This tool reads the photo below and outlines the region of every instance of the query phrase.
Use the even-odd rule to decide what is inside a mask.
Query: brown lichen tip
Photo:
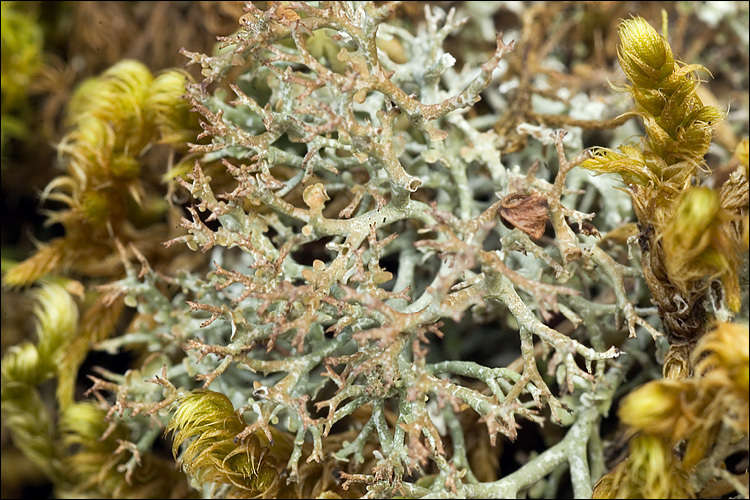
[[[303,201],[314,211],[322,211],[323,208],[326,201],[331,200],[327,193],[324,184],[319,183],[305,187],[303,194]]]

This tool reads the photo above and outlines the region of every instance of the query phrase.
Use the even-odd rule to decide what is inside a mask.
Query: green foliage
[[[2,148],[3,166],[6,154],[5,150],[6,144],[11,138],[24,138],[28,132],[27,122],[29,118],[27,93],[30,83],[42,66],[43,32],[36,19],[35,13],[24,8],[23,2],[3,1],[1,5],[1,31],[0,42],[2,49],[2,70],[0,74],[1,96],[0,144]]]
[[[282,485],[280,473],[291,450],[291,440],[276,430],[273,435],[275,439],[268,438],[260,430],[241,440],[234,439],[245,429],[245,423],[236,415],[229,399],[223,394],[205,390],[196,390],[177,399],[177,408],[166,431],[175,433],[173,441],[173,453],[177,458],[180,445],[189,441],[181,455],[181,461],[187,474],[197,487],[206,484],[230,486],[222,493],[229,498],[275,497]]]
[[[67,120],[70,130],[57,147],[65,162],[67,174],[56,178],[45,188],[44,199],[63,203],[67,209],[48,212],[48,224],[60,223],[65,227],[66,235],[40,248],[36,255],[9,270],[3,277],[3,284],[10,286],[26,286],[48,273],[71,267],[86,274],[100,274],[102,260],[116,251],[114,237],[125,243],[137,239],[148,239],[151,235],[141,227],[166,217],[167,205],[153,189],[154,177],[143,165],[145,152],[157,144],[176,145],[175,149],[184,149],[183,141],[187,135],[195,135],[197,120],[189,115],[188,104],[183,98],[189,78],[185,71],[167,70],[155,78],[144,64],[133,60],[122,60],[99,76],[82,82],[71,98]]]
[[[40,384],[58,375],[59,362],[65,355],[65,348],[75,334],[78,320],[78,309],[70,294],[60,285],[47,283],[36,292],[37,305],[35,309],[37,339],[36,343],[27,342],[10,348],[2,360],[2,393],[3,423],[13,432],[16,444],[32,462],[51,477],[59,477],[62,471],[59,452],[55,443],[55,422],[38,389]]]
[[[581,166],[599,173],[617,173],[628,186],[648,252],[643,258],[646,280],[665,319],[665,331],[672,342],[696,343],[710,322],[711,316],[705,312],[706,291],[714,278],[720,277],[724,286],[724,300],[730,309],[737,312],[741,305],[738,271],[741,264],[741,231],[736,230],[735,222],[747,214],[747,204],[729,207],[726,200],[739,197],[747,188],[747,174],[737,170],[737,179],[726,184],[726,190],[690,187],[700,182],[700,171],[705,165],[704,157],[711,143],[712,129],[724,116],[724,111],[703,104],[697,93],[699,82],[695,72],[706,69],[699,65],[685,65],[676,61],[666,37],[660,35],[642,18],[636,17],[621,24],[619,31],[621,42],[617,52],[620,65],[632,84],[624,87],[634,99],[638,116],[642,118],[647,134],[640,145],[621,145],[618,151],[602,148]],[[677,306],[678,301],[690,305],[687,309]]]

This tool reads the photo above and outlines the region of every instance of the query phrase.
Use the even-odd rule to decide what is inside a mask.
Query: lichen
[[[747,351],[730,347],[747,341],[747,282],[741,279],[747,251],[747,142],[730,145],[738,165],[719,186],[706,180],[714,126],[732,117],[699,97],[701,65],[681,63],[668,40],[640,16],[620,21],[610,58],[620,64],[629,83],[611,83],[634,100],[619,99],[604,85],[592,91],[589,57],[605,57],[595,38],[604,34],[600,6],[544,4],[525,7],[468,3],[457,10],[373,2],[246,2],[238,29],[208,54],[183,48],[188,70],[153,71],[129,58],[81,84],[68,105],[67,133],[57,147],[66,172],[49,183],[42,198],[62,204],[46,214],[66,232],[3,274],[4,285],[17,288],[37,284],[37,339],[12,348],[3,356],[3,419],[17,444],[65,496],[258,498],[537,497],[699,496],[723,488],[747,495],[746,479],[726,459],[747,449]],[[91,351],[130,355],[127,369],[94,368],[83,396],[75,390],[83,362]],[[488,36],[490,14],[517,18],[519,29]],[[599,34],[580,33],[569,53],[553,50],[579,22]],[[617,401],[619,428],[611,435],[604,420]],[[55,401],[43,405],[43,383],[56,379]],[[641,124],[647,133],[640,141],[620,142]],[[609,460],[618,443],[629,451],[620,463]],[[163,147],[159,170],[146,157]],[[580,73],[566,75],[565,57]]]

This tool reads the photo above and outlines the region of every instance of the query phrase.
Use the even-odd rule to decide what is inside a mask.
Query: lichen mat
[[[748,498],[748,230],[747,2],[680,3],[667,12],[650,3],[468,2],[453,5],[376,2],[279,2],[101,5],[104,31],[90,23],[71,36],[82,56],[65,62],[53,55],[54,32],[38,6],[3,2],[3,176],[12,174],[34,134],[28,112],[62,106],[62,118],[48,122],[60,167],[39,193],[47,223],[60,231],[21,259],[3,259],[3,287],[31,311],[33,333],[4,303],[2,360],[2,423],[10,450],[61,497],[154,498]],[[142,29],[142,38],[161,47],[146,51],[104,17]],[[107,58],[97,71],[89,49],[96,40],[108,40]],[[196,34],[164,41],[166,18]],[[70,76],[70,95],[44,88],[63,73]],[[23,496],[4,473],[3,497]],[[63,20],[68,9],[91,9],[74,3],[55,7]],[[5,76],[10,64],[27,85]],[[160,63],[170,51],[181,63]]]

